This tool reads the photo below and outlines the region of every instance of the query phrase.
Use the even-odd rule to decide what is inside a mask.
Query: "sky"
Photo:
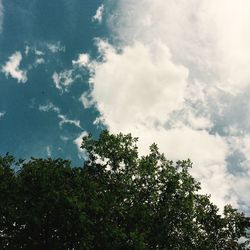
[[[168,159],[175,160],[191,158],[193,164],[192,173],[201,183],[203,193],[211,194],[211,200],[221,208],[229,203],[243,211],[250,214],[250,87],[250,17],[248,13],[250,2],[246,0],[113,0],[22,0],[0,0],[0,154],[9,152],[17,157],[61,157],[72,160],[73,165],[82,165],[85,153],[79,148],[82,136],[91,133],[96,137],[105,127],[113,133],[130,133],[139,138],[139,154],[146,154],[151,143],[156,142]]]

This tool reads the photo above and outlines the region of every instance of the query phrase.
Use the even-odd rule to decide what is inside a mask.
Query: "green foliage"
[[[223,215],[218,214],[218,208],[210,202],[209,196],[197,194],[201,186],[188,172],[192,165],[189,160],[174,162],[167,160],[154,143],[150,148],[150,153],[146,156],[138,157],[137,140],[130,135],[113,135],[104,130],[97,141],[90,136],[83,137],[82,148],[86,150],[88,157],[82,168],[72,168],[69,161],[46,159],[32,159],[28,161],[15,162],[14,158],[10,156],[0,157],[0,249],[125,249],[170,249],[196,250],[217,249],[249,249],[246,242],[240,244],[239,239],[244,236],[247,240],[246,230],[250,225],[249,219],[229,205],[225,207]],[[19,171],[13,171],[19,166]]]

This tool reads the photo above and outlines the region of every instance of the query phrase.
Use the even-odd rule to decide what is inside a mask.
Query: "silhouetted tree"
[[[229,205],[225,206],[223,215],[218,214],[218,208],[210,202],[208,195],[197,194],[201,185],[190,175],[188,171],[192,164],[189,160],[179,161],[175,163],[166,159],[159,151],[155,143],[150,148],[150,153],[146,156],[138,157],[137,139],[123,134],[113,135],[104,130],[97,141],[90,136],[83,137],[82,147],[86,152],[87,157],[82,168],[72,168],[69,161],[58,159],[34,159],[16,162],[13,157],[8,155],[0,158],[0,249],[132,249],[182,249],[186,250],[227,249],[249,249],[246,231],[250,224],[249,219]],[[238,242],[244,237],[243,243]]]

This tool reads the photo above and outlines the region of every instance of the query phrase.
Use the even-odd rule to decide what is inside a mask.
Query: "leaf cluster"
[[[249,219],[229,205],[225,206],[224,213],[220,215],[217,207],[210,201],[209,196],[199,194],[200,185],[189,173],[189,168],[193,166],[190,160],[179,161],[175,163],[166,159],[159,151],[156,144],[151,145],[149,154],[145,156],[138,156],[137,138],[122,134],[114,135],[105,130],[96,141],[90,136],[83,137],[82,148],[86,150],[88,156],[82,167],[72,168],[69,161],[58,159],[32,159],[28,161],[17,162],[10,156],[0,157],[0,249],[132,249],[195,249],[199,250],[214,249],[249,249],[248,243],[247,230],[250,225]],[[246,239],[240,243],[239,239]]]

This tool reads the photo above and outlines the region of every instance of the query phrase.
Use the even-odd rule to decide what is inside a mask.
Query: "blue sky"
[[[0,111],[2,115],[0,123],[0,137],[1,145],[0,150],[1,154],[9,152],[18,157],[43,156],[66,157],[72,160],[74,164],[79,164],[83,161],[78,158],[78,152],[73,142],[74,138],[83,130],[90,131],[96,135],[100,130],[92,124],[98,114],[94,108],[86,110],[78,99],[88,87],[88,73],[85,69],[76,68],[72,74],[72,60],[77,60],[78,55],[83,52],[88,53],[95,57],[96,51],[94,44],[94,38],[107,36],[106,26],[92,19],[102,2],[89,0],[81,1],[63,1],[59,0],[51,1],[37,1],[3,1],[3,16],[2,31],[0,35],[0,63],[2,68],[13,54],[13,59],[21,56],[19,67],[25,74],[21,76],[14,76],[2,71],[0,75]],[[56,88],[52,78],[54,73],[60,74],[65,71],[71,72],[66,75],[72,82],[67,90]],[[79,126],[69,122],[61,123],[57,113],[52,110],[43,113],[39,107],[52,104],[60,109],[60,114],[68,120],[79,121]]]
[[[250,72],[250,18],[248,12],[250,5],[249,0],[191,0],[187,1],[165,0],[99,0],[49,0],[17,1],[0,0],[0,154],[9,152],[18,157],[60,157],[71,159],[74,165],[82,164],[84,154],[79,147],[83,135],[90,132],[96,137],[103,128],[108,128],[112,133],[125,132],[139,137],[139,149],[141,154],[147,153],[149,144],[156,142],[169,159],[174,160],[190,158],[193,162],[192,174],[202,183],[202,192],[212,194],[212,199],[220,208],[228,202],[249,213],[250,209],[250,197],[248,193],[250,186]]]

